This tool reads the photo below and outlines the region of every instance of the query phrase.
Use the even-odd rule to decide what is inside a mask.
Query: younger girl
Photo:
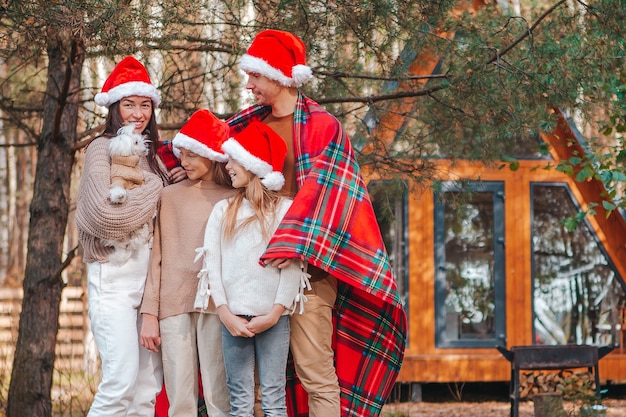
[[[217,202],[208,220],[204,240],[204,260],[198,297],[213,298],[222,326],[222,342],[232,417],[248,417],[253,415],[255,359],[261,390],[261,406],[266,417],[286,417],[285,380],[290,331],[288,314],[293,309],[300,284],[301,270],[295,261],[283,269],[270,266],[262,267],[259,260],[276,228],[291,204],[291,200],[284,197],[278,192],[284,185],[282,170],[287,150],[284,140],[265,124],[254,122],[234,138],[230,138],[221,147],[230,159],[226,166],[233,185],[238,191],[235,197]]]

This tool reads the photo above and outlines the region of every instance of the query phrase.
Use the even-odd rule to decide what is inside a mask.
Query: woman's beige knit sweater
[[[235,191],[232,187],[220,186],[211,181],[193,180],[187,179],[163,189],[158,211],[149,271],[140,312],[151,314],[161,319],[180,314],[193,312],[198,282],[197,275],[202,266],[202,261],[194,262],[196,249],[203,246],[205,226],[215,203],[234,195]]]
[[[140,165],[144,171],[144,184],[132,190],[128,190],[126,202],[119,204],[112,203],[109,199],[109,190],[111,182],[111,166],[109,152],[109,139],[101,137],[91,142],[85,151],[84,167],[79,186],[77,198],[76,216],[76,223],[80,242],[83,248],[83,259],[84,263],[99,262],[107,262],[112,249],[103,245],[100,239],[121,240],[128,239],[130,233],[140,228],[147,223],[151,230],[158,200],[163,184],[159,176],[151,172],[145,157],[141,158]]]

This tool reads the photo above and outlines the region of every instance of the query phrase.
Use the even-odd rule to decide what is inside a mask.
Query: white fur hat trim
[[[262,183],[267,189],[277,191],[282,189],[285,183],[285,179],[282,173],[274,171],[266,175],[261,181]]]
[[[292,67],[292,75],[294,82],[297,87],[301,86],[313,78],[313,74],[311,68],[308,66],[299,64]]]
[[[101,106],[107,107],[125,97],[133,96],[148,97],[153,101],[154,107],[158,107],[160,103],[160,97],[157,89],[151,84],[139,81],[131,81],[117,86],[106,92],[97,93],[94,98],[95,103]]]
[[[260,178],[262,183],[267,189],[276,191],[281,190],[285,182],[284,176],[281,172],[273,171],[273,167],[267,162],[253,155],[249,152],[234,138],[230,138],[222,144],[222,149],[227,153],[229,157],[241,164],[245,169],[251,172]]]
[[[214,161],[225,163],[228,161],[228,156],[222,153],[216,151],[195,139],[179,132],[176,135],[172,141],[173,149],[176,156],[180,158],[181,154],[179,148],[183,148],[195,153],[196,154]]]
[[[299,87],[313,78],[311,68],[305,65],[297,65],[292,68],[293,78],[290,78],[278,69],[273,67],[266,61],[260,58],[252,56],[248,54],[244,54],[241,59],[239,68],[245,72],[257,73],[275,81],[286,87]]]

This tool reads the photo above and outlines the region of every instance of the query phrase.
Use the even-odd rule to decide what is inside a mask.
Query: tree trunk
[[[24,281],[24,296],[15,355],[9,389],[7,412],[8,417],[35,416],[51,416],[51,392],[61,292],[64,285],[60,275],[64,267],[63,241],[68,215],[71,172],[75,156],[74,148],[80,98],[81,69],[84,61],[84,46],[81,39],[74,36],[68,28],[50,28],[48,35],[48,74],[43,116],[42,131],[38,139],[38,154],[33,199],[31,203],[28,248]]]
[[[11,204],[9,198],[12,191],[10,176],[11,171],[10,164],[10,156],[11,149],[8,147],[4,148],[0,148],[0,177],[1,181],[0,186],[0,219],[2,219],[2,223],[0,223],[0,285],[7,273],[8,269],[10,245],[9,240],[11,224],[12,224],[10,213]],[[6,139],[9,134],[0,135],[0,144],[6,145]],[[5,130],[3,122],[0,119],[0,128]]]
[[[28,223],[29,217],[28,206],[32,198],[31,186],[34,173],[32,167],[36,164],[37,158],[34,146],[7,147],[8,163],[7,188],[8,220],[7,224],[8,242],[8,257],[6,265],[6,274],[3,284],[12,287],[22,285],[26,260],[27,250]],[[28,141],[23,132],[17,129],[11,129],[10,142],[21,145]]]

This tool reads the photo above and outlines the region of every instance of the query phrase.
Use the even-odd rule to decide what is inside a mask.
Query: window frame
[[[434,194],[434,238],[435,260],[435,347],[440,348],[492,348],[497,345],[506,346],[506,285],[505,262],[505,208],[504,181],[467,181],[463,182],[451,181],[443,181],[438,183],[438,190]],[[494,302],[495,306],[494,317],[494,338],[484,339],[467,339],[449,340],[446,336],[446,289],[445,222],[445,208],[444,201],[440,197],[442,193],[463,191],[474,192],[491,192],[492,196],[494,219],[493,241],[494,261]]]

